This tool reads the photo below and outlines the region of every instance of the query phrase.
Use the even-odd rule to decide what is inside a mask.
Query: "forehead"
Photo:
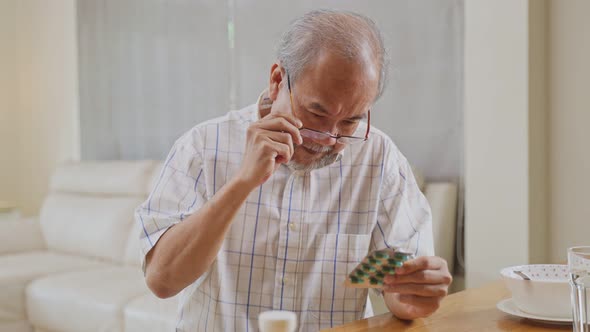
[[[320,106],[331,115],[338,116],[354,116],[364,114],[372,104],[377,94],[379,76],[372,63],[365,63],[351,60],[328,54],[322,54],[314,65],[310,65],[298,78],[295,90],[296,98],[307,107],[312,105]]]

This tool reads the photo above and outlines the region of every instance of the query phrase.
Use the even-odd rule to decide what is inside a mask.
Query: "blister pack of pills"
[[[414,255],[401,249],[391,248],[372,251],[360,262],[354,270],[350,272],[345,283],[345,287],[366,288],[378,288],[382,287],[385,276],[395,274],[395,269],[402,266],[405,261],[414,258]]]

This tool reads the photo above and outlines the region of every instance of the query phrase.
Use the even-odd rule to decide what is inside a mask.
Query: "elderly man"
[[[269,85],[255,104],[196,126],[177,140],[165,162],[160,178],[147,201],[137,209],[136,218],[141,224],[146,281],[151,290],[161,298],[171,297],[182,291],[177,331],[255,331],[258,313],[269,310],[288,310],[297,313],[301,331],[313,331],[363,318],[368,290],[343,287],[347,275],[370,250],[399,246],[414,253],[418,258],[408,261],[385,279],[381,292],[390,311],[402,320],[424,317],[434,313],[452,280],[445,261],[433,255],[431,216],[428,204],[418,187],[407,161],[388,137],[370,124],[371,106],[382,93],[386,69],[384,48],[380,34],[373,22],[364,16],[347,12],[322,10],[310,12],[292,23],[279,45],[277,60],[270,68]]]

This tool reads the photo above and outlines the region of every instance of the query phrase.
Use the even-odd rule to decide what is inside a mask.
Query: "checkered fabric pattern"
[[[309,172],[293,171],[283,164],[270,179],[251,193],[233,220],[216,260],[204,275],[183,291],[180,300],[177,331],[257,331],[257,315],[266,310],[288,310],[297,313],[299,331],[316,331],[363,318],[368,290],[343,287],[346,276],[370,250],[394,246],[406,248],[417,255],[433,255],[431,215],[429,205],[419,189],[407,161],[388,137],[372,127],[370,139],[363,144],[349,146],[343,151],[340,160],[326,167]],[[167,229],[187,218],[209,200],[238,171],[244,152],[247,126],[259,118],[259,105],[255,104],[196,126],[177,140],[165,162],[160,178],[147,200],[136,210],[136,219],[143,227],[140,239],[144,257]]]

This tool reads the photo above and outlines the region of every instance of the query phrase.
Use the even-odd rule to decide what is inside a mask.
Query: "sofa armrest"
[[[458,198],[458,189],[457,184],[450,182],[431,182],[426,184],[424,193],[431,207],[433,221],[433,235],[435,254],[447,260],[450,271],[453,271],[456,243],[457,200]]]
[[[16,220],[12,220],[0,222],[0,254],[14,253],[35,250],[45,249],[46,245],[42,233],[38,218],[24,218]]]

